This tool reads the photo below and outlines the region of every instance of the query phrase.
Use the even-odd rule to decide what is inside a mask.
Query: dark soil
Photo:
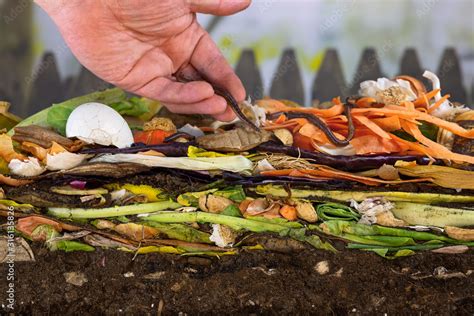
[[[36,263],[15,263],[16,278],[15,285],[15,313],[39,315],[48,314],[79,314],[83,315],[122,314],[131,315],[190,314],[294,314],[343,315],[347,314],[436,315],[474,315],[474,273],[467,270],[474,270],[474,252],[455,255],[437,254],[426,252],[410,257],[394,260],[387,260],[370,253],[345,251],[335,254],[309,249],[298,252],[286,253],[255,251],[244,252],[237,256],[226,256],[219,259],[154,254],[137,256],[113,250],[98,250],[93,253],[73,253],[51,252],[35,244]],[[81,286],[66,283],[64,272],[83,272],[88,281]],[[449,273],[460,272],[468,275],[442,279],[432,276],[437,267],[445,267]],[[7,284],[4,280],[7,272],[7,265],[1,264],[0,301],[5,304]],[[329,272],[321,276],[315,269],[317,263],[325,260],[329,263]],[[12,312],[2,305],[3,312]]]

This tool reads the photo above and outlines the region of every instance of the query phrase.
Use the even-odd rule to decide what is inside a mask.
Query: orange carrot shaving
[[[408,101],[404,101],[403,104],[403,105],[406,109],[414,111],[415,110],[415,106],[412,102]]]
[[[276,124],[281,124],[287,120],[286,116],[282,114],[273,122]]]
[[[335,105],[337,105],[342,104],[342,103],[339,96],[338,97],[334,97],[331,102]]]
[[[405,148],[400,147],[396,141],[391,140],[383,139],[374,135],[367,135],[363,136],[354,137],[349,143],[354,147],[357,155],[374,154],[390,153],[399,152]]]
[[[423,106],[428,107],[429,105],[429,100],[433,98],[440,90],[441,89],[435,89],[431,91],[430,92],[421,94],[417,99],[413,102],[415,106]]]
[[[359,99],[356,101],[356,106],[360,108],[367,108],[372,106],[372,104],[377,102],[374,98],[368,97],[364,97]]]
[[[389,139],[391,139],[387,132],[386,132],[375,123],[371,120],[364,116],[354,115],[353,118],[360,122],[360,123],[364,125],[372,131],[377,135],[385,139],[391,140]]]
[[[418,141],[429,148],[434,154],[433,157],[440,159],[445,159],[460,162],[465,162],[469,163],[474,164],[474,157],[460,154],[451,152],[449,149],[438,143],[431,140],[423,135],[419,129],[417,125],[409,122],[402,122],[403,129],[411,135]]]
[[[401,128],[400,119],[396,116],[390,116],[392,117],[377,118],[371,119],[372,121],[373,122],[379,126],[385,131],[389,132],[402,129]]]
[[[405,109],[404,111],[391,108],[356,108],[352,110],[352,114],[354,115],[370,113],[379,113],[391,116],[395,115],[401,118],[411,120],[409,119],[413,119],[425,121],[434,124],[439,127],[443,128],[450,131],[455,134],[467,138],[474,138],[474,129],[467,130],[462,127],[456,123],[446,121],[442,119],[436,117],[429,114],[418,111],[410,111]]]
[[[449,94],[445,95],[440,99],[441,100],[436,101],[433,105],[428,108],[428,113],[432,113],[434,111],[446,101],[450,96]]]
[[[331,107],[327,109],[309,108],[302,107],[298,108],[294,107],[288,107],[281,109],[278,110],[280,111],[289,112],[310,113],[315,115],[321,118],[327,118],[336,116],[342,114],[344,111],[344,105],[342,104],[336,104]]]
[[[276,112],[284,111],[284,109],[288,107],[282,102],[278,100],[272,99],[262,99],[256,101],[256,104],[260,107],[264,108],[266,111],[271,113]]]
[[[433,152],[428,148],[423,145],[416,142],[413,142],[402,139],[393,134],[391,134],[392,139],[396,141],[399,145],[403,145],[407,148],[409,148],[404,151],[412,153],[421,154],[422,154],[428,157],[432,160],[434,160],[433,156]]]
[[[294,134],[293,138],[293,146],[297,147],[297,148],[313,151],[314,149],[312,145],[312,139],[309,137],[302,135],[298,132]]]

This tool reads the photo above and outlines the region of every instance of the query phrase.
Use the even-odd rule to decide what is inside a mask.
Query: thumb
[[[210,14],[221,16],[230,15],[241,11],[247,8],[250,4],[252,0],[186,0],[192,12]]]

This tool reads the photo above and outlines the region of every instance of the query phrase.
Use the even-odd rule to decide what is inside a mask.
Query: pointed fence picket
[[[301,104],[310,105],[316,100],[321,102],[330,100],[334,96],[346,97],[357,93],[360,82],[384,76],[383,69],[375,48],[366,48],[361,54],[355,74],[352,78],[345,77],[340,59],[337,50],[330,48],[326,50],[323,60],[312,82],[310,95],[312,100],[306,100],[303,81],[297,57],[294,49],[288,48],[282,52],[278,65],[271,79],[270,87],[264,87],[260,70],[257,64],[254,52],[249,49],[243,50],[235,69],[252,99],[257,99],[267,96],[294,101]],[[15,74],[15,61],[10,58],[0,58],[0,70],[3,75],[0,79],[0,99],[12,102],[13,111],[23,116],[34,113],[53,103],[97,90],[104,89],[111,86],[83,67],[78,75],[61,80],[54,54],[48,52],[43,55],[39,64],[28,78],[18,78]],[[462,78],[462,72],[458,56],[454,48],[446,48],[438,64],[437,73],[443,85],[443,93],[451,94],[451,100],[472,105],[473,101],[474,87],[472,82],[470,86],[470,100]],[[412,76],[428,83],[422,76],[423,68],[415,49],[409,48],[402,54],[398,73]]]

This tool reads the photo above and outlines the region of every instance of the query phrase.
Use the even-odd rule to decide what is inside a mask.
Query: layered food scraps
[[[29,240],[45,243],[51,250],[74,251],[94,251],[97,247],[111,248],[136,254],[159,252],[183,255],[202,255],[219,256],[266,249],[265,238],[291,238],[315,248],[335,252],[347,248],[357,251],[370,251],[388,259],[458,245],[462,252],[473,246],[474,208],[474,112],[465,106],[451,102],[448,95],[443,95],[439,80],[434,73],[425,72],[424,76],[432,82],[431,88],[408,76],[362,82],[358,95],[342,100],[336,96],[328,108],[305,107],[283,100],[264,99],[253,102],[249,100],[238,105],[238,118],[231,122],[218,122],[206,116],[171,114],[154,101],[128,96],[119,89],[105,90],[56,104],[22,121],[0,134],[0,214],[5,217],[14,209],[16,233]]]

